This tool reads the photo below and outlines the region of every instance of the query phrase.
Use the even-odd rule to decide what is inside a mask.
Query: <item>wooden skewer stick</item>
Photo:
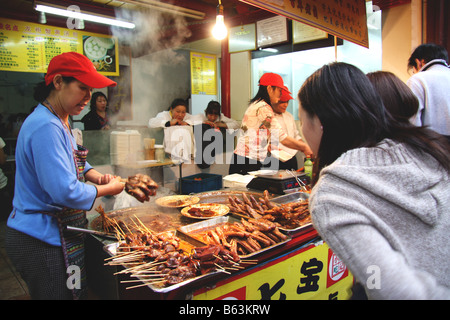
[[[164,274],[158,271],[153,272],[155,273],[145,274],[131,274],[130,277],[142,278],[153,277],[162,277]]]
[[[138,279],[134,280],[127,280],[119,281],[122,283],[128,283],[143,282],[147,283],[148,282],[153,282],[153,280],[159,280],[164,278],[159,275],[158,274],[158,279],[150,279],[151,281],[142,280]]]
[[[132,289],[145,286],[148,286],[149,283],[142,283],[142,284],[134,286],[128,287],[125,289],[129,290],[127,289]]]
[[[153,234],[153,232],[145,226],[139,218],[135,215],[134,215],[135,217],[138,221],[149,234]]]
[[[241,260],[241,263],[250,264],[257,264],[258,262],[258,260]]]
[[[150,281],[143,283],[142,284],[130,287],[125,288],[128,289],[126,290],[130,289],[146,286],[148,286],[150,284],[154,284],[164,282],[167,280],[163,279],[159,281]]]

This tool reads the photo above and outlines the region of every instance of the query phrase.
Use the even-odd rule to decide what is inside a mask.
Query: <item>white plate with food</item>
[[[197,219],[209,219],[214,218],[228,214],[230,210],[228,206],[223,204],[207,203],[202,203],[198,204],[195,204],[185,207],[181,210],[181,214],[187,217]]]
[[[183,195],[175,195],[173,196],[168,196],[159,198],[155,200],[155,203],[160,206],[164,207],[173,208],[179,208],[184,207],[198,203],[200,200],[199,198],[195,196]]]

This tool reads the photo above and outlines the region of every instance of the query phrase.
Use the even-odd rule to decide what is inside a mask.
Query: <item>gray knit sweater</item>
[[[341,156],[333,163],[322,170],[319,181],[313,189],[310,198],[310,209],[315,228],[336,254],[346,265],[360,283],[366,287],[366,292],[371,299],[450,299],[450,190],[449,173],[445,170],[431,157],[391,140],[384,140],[376,147],[350,150]]]

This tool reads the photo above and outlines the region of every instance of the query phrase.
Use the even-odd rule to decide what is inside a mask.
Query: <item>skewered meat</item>
[[[137,199],[138,201],[142,202],[149,201],[149,198],[141,189],[136,187],[137,188],[129,189],[127,187],[126,191],[131,195]]]
[[[141,174],[137,174],[133,176],[129,176],[125,183],[125,191],[134,197],[141,202],[149,201],[149,197],[156,195],[156,190],[158,186],[155,181],[151,179],[148,175]]]
[[[209,230],[202,230],[197,233],[191,233],[192,236],[202,241],[211,245],[220,245],[237,255],[238,253],[243,255],[255,252],[288,239],[288,237],[281,233],[275,224],[270,221],[262,219],[255,219],[251,218],[247,220],[242,217],[241,222],[226,223]],[[199,257],[203,256],[198,251]],[[208,253],[211,255],[214,253]]]
[[[194,259],[197,259],[201,261],[205,261],[210,260],[216,255],[220,252],[220,248],[217,246],[211,246],[213,245],[209,246],[195,248],[193,256]]]
[[[273,222],[277,226],[289,229],[295,229],[311,221],[308,205],[308,200],[304,200],[299,202],[294,202],[278,205],[270,201],[268,191],[265,190],[262,198],[256,199],[251,195],[246,196],[243,192],[243,201],[236,197],[229,196],[228,201],[230,209],[233,212],[251,217],[257,219],[262,219]]]
[[[246,204],[246,207],[247,211],[251,217],[258,219],[262,217],[262,216],[253,209],[250,205]]]
[[[158,188],[158,184],[149,176],[144,174],[136,174],[134,177],[138,179],[147,185],[148,188],[152,189],[156,189]]]
[[[127,230],[125,223],[123,221],[108,217],[105,212],[102,206],[100,204],[95,210],[100,214],[101,218],[102,225],[101,226],[103,231],[109,233],[113,233],[117,231],[119,231],[121,234],[126,232]]]

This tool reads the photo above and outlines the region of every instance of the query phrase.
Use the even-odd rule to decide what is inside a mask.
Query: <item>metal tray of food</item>
[[[188,237],[190,237],[196,240],[205,243],[201,240],[196,238],[196,237],[192,235],[203,230],[208,230],[216,228],[216,227],[227,223],[232,223],[239,222],[242,220],[232,216],[223,216],[191,224],[181,227],[177,230],[182,234],[183,233]],[[261,249],[252,253],[244,255],[239,255],[240,259],[244,259],[256,256],[267,251],[271,250],[284,244],[288,242],[293,239],[288,235],[287,235],[285,240],[279,242],[273,245],[268,246]]]
[[[247,195],[252,195],[255,197],[262,197],[264,193],[260,192],[235,191],[231,190],[222,190],[218,191],[211,191],[199,193],[195,194],[195,196],[200,198],[200,199],[199,203],[209,203],[224,204],[228,204],[228,197],[230,196],[234,197],[235,196],[239,198],[240,199],[242,199],[242,194],[244,193]]]
[[[132,207],[121,209],[105,212],[107,217],[121,221],[128,225],[134,225],[138,218],[146,227],[157,233],[165,231],[174,231],[181,225],[185,224],[188,220],[183,216],[181,216],[178,208],[164,208],[154,204],[137,207]],[[89,228],[98,231],[104,231],[102,227],[102,216],[98,216],[93,218],[90,224]]]
[[[270,201],[276,204],[282,205],[283,204],[299,202],[309,199],[309,193],[301,192],[297,192],[284,195],[269,199]],[[287,234],[292,235],[298,236],[308,231],[313,228],[312,222],[310,220],[299,227],[293,228],[289,228],[278,226],[279,230]],[[238,213],[232,212],[230,215],[238,219],[243,218],[248,219],[252,217]]]
[[[283,195],[273,198],[270,199],[270,201],[279,204],[283,204],[293,202],[297,202],[309,199],[309,193],[303,192],[293,192],[295,193],[291,193]]]
[[[148,283],[144,285],[145,281],[142,277],[134,277],[133,279],[142,281],[141,283],[137,282],[130,286],[136,285],[145,287],[145,286],[149,287],[153,291],[159,293],[166,293],[197,282],[202,281],[210,277],[220,274],[224,273],[224,270],[218,269],[215,271],[204,274],[191,278],[185,280],[176,284],[169,286],[163,286],[161,285]],[[175,235],[192,246],[192,248],[205,245],[203,243],[176,231],[175,230]],[[108,244],[103,247],[104,251],[112,257],[116,255],[117,249],[120,245],[119,241],[114,243]],[[186,247],[182,249],[186,251]],[[125,268],[125,264],[121,266]],[[125,277],[128,274],[124,273]]]

